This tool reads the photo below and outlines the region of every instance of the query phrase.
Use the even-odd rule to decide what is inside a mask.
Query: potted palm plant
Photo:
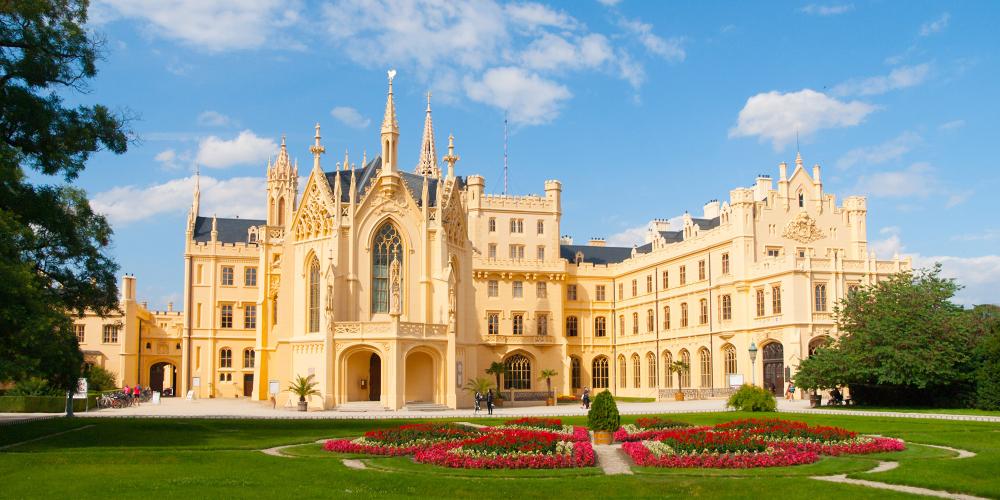
[[[313,381],[313,374],[306,377],[298,375],[293,383],[290,385],[288,390],[299,397],[298,406],[298,411],[307,411],[308,407],[307,397],[321,394],[314,388],[319,384]]]
[[[551,388],[551,378],[559,374],[553,369],[545,369],[540,372],[539,380],[545,380],[547,388],[546,406],[555,406],[555,396]]]
[[[675,394],[675,401],[684,401],[685,397],[682,391],[682,375],[690,370],[689,364],[681,360],[677,360],[668,365],[668,370],[672,373],[677,373],[678,379],[678,390]]]
[[[613,439],[613,433],[619,429],[620,425],[620,415],[613,397],[609,391],[606,390],[596,395],[588,413],[588,427],[593,431],[595,444],[611,444]]]
[[[506,368],[504,364],[500,362],[492,362],[489,368],[484,371],[488,374],[491,374],[495,376],[496,384],[496,396],[494,400],[494,405],[501,408],[503,399],[500,396],[500,376],[506,373]]]

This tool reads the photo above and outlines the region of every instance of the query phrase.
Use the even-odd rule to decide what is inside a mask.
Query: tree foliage
[[[62,96],[85,92],[87,81],[95,76],[100,44],[85,28],[88,3],[84,0],[11,0],[0,2],[0,284],[0,380],[21,379],[36,375],[47,379],[53,386],[72,389],[81,370],[82,356],[72,331],[71,315],[89,309],[103,315],[117,307],[116,265],[106,252],[112,232],[105,218],[93,212],[83,191],[71,186],[92,154],[104,149],[120,155],[126,150],[129,138],[123,116],[102,105],[67,106]]]
[[[776,400],[773,394],[764,388],[751,385],[743,385],[727,399],[727,407],[732,408],[738,411],[763,412],[772,412],[776,411]]]
[[[932,268],[898,273],[885,280],[861,289],[842,300],[834,309],[841,337],[802,362],[795,377],[796,384],[802,389],[824,389],[849,385],[853,399],[863,403],[882,403],[931,404],[960,397],[972,381],[972,343],[967,312],[950,301],[959,287],[954,281],[940,276],[940,264]]]
[[[976,375],[976,403],[978,407],[990,410],[1000,410],[1000,306],[994,305],[982,305],[974,307],[970,314],[970,320],[973,334],[976,338],[977,348],[975,352],[978,369]]]

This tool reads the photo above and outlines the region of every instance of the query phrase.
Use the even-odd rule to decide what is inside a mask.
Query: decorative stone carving
[[[390,314],[397,316],[401,314],[401,277],[400,264],[398,258],[394,256],[390,264],[389,274],[390,286]]]
[[[824,238],[825,236],[822,230],[818,228],[815,220],[807,213],[803,211],[798,213],[785,227],[782,236],[802,243],[809,243]]]

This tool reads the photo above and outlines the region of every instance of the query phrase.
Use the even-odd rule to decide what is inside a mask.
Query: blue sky
[[[990,2],[845,2],[803,3],[583,1],[553,3],[425,0],[305,2],[272,0],[180,0],[174,1],[96,0],[91,8],[92,29],[106,38],[106,56],[88,94],[72,98],[128,110],[140,141],[124,155],[97,154],[79,181],[116,229],[113,251],[123,270],[139,276],[139,295],[157,307],[181,300],[184,226],[196,165],[202,170],[202,215],[262,217],[265,164],[283,135],[308,174],[313,124],[321,122],[328,171],[349,151],[352,163],[377,150],[387,68],[395,68],[401,156],[416,165],[427,90],[432,91],[438,151],[444,151],[449,132],[456,136],[459,175],[482,174],[492,192],[502,190],[503,112],[510,118],[510,191],[538,194],[545,179],[559,178],[564,185],[563,232],[581,241],[597,235],[630,246],[650,219],[699,212],[708,199],[727,199],[730,188],[751,185],[757,173],[777,174],[777,163],[794,161],[796,130],[806,164],[821,163],[825,190],[839,195],[863,194],[869,196],[869,241],[881,256],[912,255],[919,266],[942,260],[947,273],[968,286],[959,296],[963,303],[1000,302],[1000,225],[993,214],[1000,183],[995,152],[1000,104],[997,52],[1000,5]]]

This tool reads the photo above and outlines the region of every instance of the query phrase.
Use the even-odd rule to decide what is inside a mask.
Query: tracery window
[[[663,310],[664,318],[664,329],[667,330],[671,328],[670,310],[670,306],[664,306]]]
[[[310,262],[309,267],[308,294],[308,320],[309,332],[318,332],[320,328],[320,265],[318,259],[314,256]]]
[[[681,374],[681,383],[682,387],[690,387],[690,374],[691,370],[690,355],[688,351],[685,349],[680,352],[680,360],[685,363],[689,368]]]
[[[737,364],[736,351],[735,347],[731,345],[723,346],[724,362],[724,367],[726,378],[725,383],[728,383],[729,375],[736,374],[737,372]]]
[[[700,305],[699,324],[706,324],[708,321],[708,304],[707,299],[700,299],[699,303]]]
[[[647,372],[648,386],[652,388],[656,386],[657,377],[656,370],[656,357],[652,352],[648,352],[646,356],[647,362]]]
[[[568,316],[566,319],[566,336],[570,337],[574,337],[578,336],[578,318],[575,316]]]
[[[619,385],[620,388],[625,388],[627,385],[627,364],[626,359],[624,355],[619,355],[618,359]]]
[[[504,389],[531,389],[531,370],[530,361],[524,356],[520,354],[514,354],[506,359],[504,363],[506,370],[504,374]]]
[[[826,284],[816,284],[815,287],[815,310],[819,312],[823,312],[827,310],[827,303]]]
[[[664,379],[664,387],[671,388],[674,376],[668,368],[670,367],[673,361],[672,354],[668,351],[663,351],[663,362],[665,378]]]
[[[607,388],[609,384],[609,369],[607,356],[600,356],[593,359],[592,364],[592,386],[594,389]]]
[[[647,309],[647,332],[652,332],[655,327],[655,322],[654,313],[653,309]]]
[[[700,363],[701,387],[705,388],[711,386],[712,379],[711,366],[711,357],[709,351],[703,348],[699,351]]]
[[[640,358],[638,354],[632,354],[633,376],[633,388],[640,388],[641,380],[641,363]]]
[[[394,260],[399,274],[399,300],[402,305],[402,289],[403,263],[402,238],[393,224],[386,222],[377,231],[373,244],[372,313],[388,313],[390,309],[391,289],[390,276]]]
[[[721,320],[730,320],[732,317],[732,310],[731,295],[727,294],[721,296]]]
[[[688,307],[687,303],[681,303],[681,327],[688,327]]]
[[[600,316],[595,318],[594,333],[594,337],[606,337],[606,317]]]
[[[634,334],[638,334],[639,332],[639,324],[638,313],[633,312],[632,315],[632,333]]]
[[[243,368],[255,368],[255,352],[253,348],[248,348],[243,350]]]
[[[577,389],[581,388],[581,368],[580,359],[571,355],[571,389]]]
[[[232,368],[232,352],[230,348],[222,348],[220,351],[220,357],[219,368]]]

